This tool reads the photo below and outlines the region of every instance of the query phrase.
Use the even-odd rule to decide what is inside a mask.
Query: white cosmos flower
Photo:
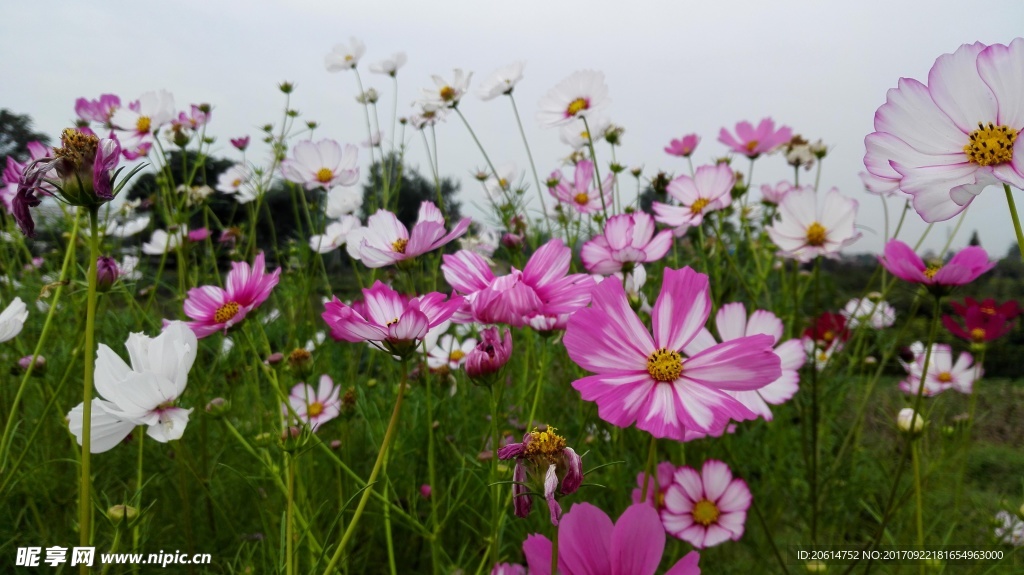
[[[138,256],[130,255],[126,254],[121,262],[118,266],[119,273],[122,280],[128,280],[132,281],[141,279],[142,275],[140,271],[137,270],[140,259]]]
[[[500,95],[510,95],[518,82],[522,79],[524,65],[521,61],[505,66],[497,70],[488,77],[480,87],[478,91],[478,95],[482,100],[487,101],[495,98]]]
[[[183,322],[176,321],[168,323],[159,337],[151,338],[139,333],[131,333],[125,345],[129,353],[130,366],[108,346],[100,344],[97,353],[95,372],[95,388],[100,397],[92,399],[90,452],[97,453],[108,451],[122,441],[136,425],[148,426],[147,435],[163,443],[181,438],[192,410],[174,406],[186,388],[188,374],[196,357],[198,342],[194,332]],[[83,426],[83,404],[79,404],[67,414],[69,428],[81,444]]]
[[[149,242],[144,243],[142,246],[143,253],[151,255],[161,255],[175,250],[188,232],[187,226],[181,224],[176,230],[170,233],[164,230],[158,229],[153,231]]]
[[[13,301],[0,313],[0,343],[5,342],[15,337],[22,331],[24,323],[27,319],[28,315],[28,311],[26,305],[19,297],[15,297]]]
[[[842,195],[834,187],[819,203],[815,190],[809,186],[788,192],[778,206],[780,219],[766,230],[772,240],[780,250],[780,255],[803,262],[808,262],[819,256],[836,257],[841,249],[856,241],[861,235],[854,227],[858,202]]]
[[[601,111],[609,105],[608,90],[603,73],[590,70],[581,70],[572,74],[549,91],[538,103],[537,119],[543,127],[558,127],[569,123],[575,118],[585,117],[589,120],[597,112]]]
[[[559,137],[562,142],[575,150],[579,150],[587,146],[591,139],[596,143],[602,139],[611,124],[608,118],[598,115],[592,117],[588,117],[586,125],[581,119],[575,119],[560,128],[559,133]],[[590,131],[587,130],[587,124],[589,124]]]
[[[175,118],[175,108],[173,95],[165,90],[146,92],[140,96],[135,110],[129,106],[119,107],[113,114],[110,121],[113,126],[125,132],[122,141],[134,138],[138,140],[144,140],[160,127]]]
[[[892,326],[895,322],[895,310],[891,305],[883,300],[873,300],[869,298],[852,298],[840,313],[847,318],[849,327],[853,328],[863,323],[868,325],[874,329],[881,329]]]
[[[324,234],[311,236],[309,240],[309,244],[312,249],[317,252],[323,254],[331,252],[335,250],[345,243],[348,235],[352,230],[360,227],[360,223],[359,219],[351,215],[346,215],[340,220],[327,225]]]
[[[467,91],[472,73],[465,74],[462,69],[456,68],[453,72],[453,78],[450,83],[439,75],[431,75],[436,87],[432,88],[424,88],[421,104],[432,104],[441,108],[455,108]]]
[[[350,69],[354,69],[365,52],[365,44],[357,38],[352,37],[349,44],[339,43],[333,47],[331,52],[326,55],[324,60],[327,71],[332,72],[336,72]]]
[[[502,202],[507,199],[507,194],[513,191],[515,187],[521,180],[523,176],[523,171],[518,169],[515,163],[508,163],[497,167],[496,171],[497,179],[492,173],[484,183],[484,187],[492,201],[498,202]]]
[[[327,200],[325,212],[327,217],[331,219],[339,219],[344,216],[352,214],[362,206],[363,200],[362,190],[358,187],[342,186],[336,186],[327,191]]]
[[[150,222],[150,216],[146,215],[120,223],[113,219],[107,222],[105,233],[106,236],[122,238],[130,237],[135,235],[147,228]]]
[[[472,338],[466,338],[461,343],[453,336],[449,334],[445,334],[440,337],[436,346],[428,352],[427,363],[430,368],[436,370],[445,367],[453,371],[458,370],[465,360],[468,355],[477,345],[476,339]]]
[[[369,71],[373,73],[385,74],[394,77],[399,69],[407,62],[407,57],[405,52],[396,52],[389,58],[370,64]]]

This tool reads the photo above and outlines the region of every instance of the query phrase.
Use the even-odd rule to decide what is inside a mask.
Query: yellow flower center
[[[704,208],[710,203],[710,200],[706,198],[699,198],[692,204],[690,208],[692,213],[696,215],[701,213]]]
[[[325,167],[317,171],[316,176],[317,181],[324,183],[330,182],[334,175],[333,171]]]
[[[982,328],[975,328],[970,331],[970,336],[972,340],[976,343],[981,343],[985,341],[986,331]]]
[[[241,183],[241,179],[239,178],[232,181],[232,187],[240,187]]]
[[[964,146],[963,150],[968,158],[969,162],[984,166],[997,165],[1012,162],[1013,146],[1018,134],[1017,130],[1004,125],[996,126],[990,122],[987,126],[980,122],[977,130],[972,131],[969,135],[969,143]]]
[[[580,137],[585,140],[589,140],[590,136],[589,131],[585,130],[580,132]]]
[[[289,355],[288,361],[293,364],[303,363],[311,359],[312,356],[310,352],[304,348],[295,348]]]
[[[501,178],[498,180],[498,184],[501,189],[508,189],[509,184],[507,180],[505,178]]]
[[[344,58],[345,61],[347,62],[351,62],[354,60],[354,56],[350,54],[346,54]]]
[[[933,279],[936,274],[941,270],[942,266],[941,264],[930,264],[923,273],[929,279]]]
[[[580,192],[574,196],[574,200],[577,204],[582,205],[586,205],[589,201],[589,194]]]
[[[324,411],[324,407],[322,403],[318,401],[316,401],[309,404],[307,408],[307,415],[311,417],[315,417],[320,415]]]
[[[665,507],[665,492],[659,489],[654,496],[656,509],[660,510]]]
[[[759,142],[756,140],[752,140],[746,144],[745,147],[746,148],[748,152],[753,152],[756,147],[758,146]]]
[[[83,133],[75,129],[67,128],[61,134],[62,148],[54,148],[54,156],[63,160],[66,173],[76,171],[83,166],[91,166],[95,157],[99,141],[97,136]]]
[[[460,361],[464,358],[466,354],[462,350],[456,349],[451,352],[449,358],[450,362],[456,362]]]
[[[138,119],[136,124],[137,132],[142,133],[149,133],[151,126],[151,119],[146,116],[140,116]]]
[[[996,309],[992,306],[991,306],[986,305],[979,308],[982,313],[990,316],[995,315],[996,311]]]
[[[942,372],[937,375],[938,381],[942,383],[947,383],[952,382],[953,378],[950,372]]]
[[[232,301],[228,301],[215,311],[214,318],[215,322],[220,323],[226,323],[236,315],[240,311],[240,307],[238,303]]]
[[[580,112],[589,109],[589,103],[586,99],[582,98],[575,98],[568,106],[566,112],[567,116],[575,116]]]
[[[694,521],[706,527],[716,522],[720,515],[720,510],[714,503],[706,499],[702,499],[695,504],[692,513]]]
[[[672,382],[679,378],[683,370],[683,364],[681,355],[677,352],[668,350],[664,348],[660,348],[652,353],[647,360],[647,369],[650,375],[656,380],[662,382]]]
[[[440,90],[439,94],[442,100],[447,102],[453,100],[456,96],[456,90],[450,86],[445,86]]]
[[[395,240],[392,244],[393,251],[397,253],[405,253],[406,247],[409,240],[400,238],[400,239]]]
[[[530,460],[543,459],[549,464],[558,464],[561,460],[561,455],[566,446],[565,439],[556,433],[557,430],[553,427],[548,427],[546,431],[540,432],[535,428],[530,433],[530,440],[525,449],[524,456]]]
[[[818,222],[813,222],[807,229],[806,238],[807,236],[807,245],[817,247],[823,246],[825,243],[827,230]]]
[[[831,330],[827,330],[822,333],[821,339],[827,343],[831,343],[835,338],[835,333]]]

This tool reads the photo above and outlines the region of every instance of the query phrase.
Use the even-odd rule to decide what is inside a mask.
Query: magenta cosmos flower
[[[75,112],[78,117],[86,122],[95,122],[110,128],[111,117],[121,105],[120,99],[117,95],[111,94],[103,94],[96,100],[89,100],[83,97],[76,100],[75,107]]]
[[[187,322],[198,338],[204,338],[218,331],[226,332],[230,327],[241,322],[249,312],[258,307],[268,298],[274,287],[278,284],[281,272],[280,267],[272,273],[266,273],[264,253],[260,252],[257,256],[253,265],[243,262],[232,262],[232,269],[228,274],[225,289],[215,286],[202,286],[190,289],[184,304],[184,313],[194,321]]]
[[[774,352],[780,359],[781,374],[778,379],[756,390],[740,391],[726,391],[753,412],[768,421],[772,420],[772,414],[768,404],[779,405],[787,401],[799,390],[799,370],[807,359],[802,339],[792,339],[781,342],[784,331],[783,322],[772,312],[764,310],[756,310],[748,317],[744,304],[736,302],[723,305],[716,314],[715,323],[719,336],[723,342],[733,341],[750,335],[763,334],[771,336],[776,345]],[[684,349],[685,354],[694,355],[718,343],[710,332],[705,327]]]
[[[603,233],[586,242],[581,249],[581,258],[585,268],[591,273],[606,275],[621,271],[626,264],[652,262],[663,258],[672,244],[672,231],[665,230],[655,235],[656,230],[654,220],[649,214],[642,212],[612,216],[607,222]]]
[[[854,228],[858,204],[855,200],[845,197],[834,188],[826,194],[824,200],[819,202],[815,190],[809,186],[792,190],[785,195],[778,207],[779,220],[765,230],[780,251],[780,255],[803,262],[808,262],[819,256],[836,257],[841,249],[855,242],[862,235]]]
[[[679,139],[672,139],[669,145],[663,149],[667,154],[682,157],[688,157],[692,155],[700,141],[700,137],[696,134],[688,134]]]
[[[718,140],[729,147],[734,151],[753,159],[764,153],[769,153],[791,140],[793,131],[788,127],[784,126],[776,130],[774,122],[771,118],[764,118],[755,129],[750,122],[745,121],[739,122],[736,126],[736,138],[725,128],[721,128]]]
[[[665,532],[655,510],[648,505],[636,504],[629,507],[614,525],[608,515],[598,508],[588,503],[575,503],[565,517],[558,529],[558,571],[563,575],[653,575],[661,563],[665,545]],[[522,547],[531,575],[551,575],[552,542],[545,536],[534,534],[528,536]],[[700,575],[698,551],[691,551],[666,571],[666,575]]]
[[[381,209],[369,218],[366,227],[349,232],[348,241],[358,247],[359,258],[367,267],[374,268],[382,267],[410,259],[439,248],[464,235],[472,222],[471,218],[464,218],[446,235],[444,215],[432,202],[424,201],[420,205],[417,223],[413,227],[411,232],[400,222],[394,213]]]
[[[472,379],[485,381],[500,373],[511,357],[512,351],[512,339],[510,330],[506,327],[503,336],[497,327],[493,326],[483,330],[480,334],[481,338],[478,343],[471,338],[465,341],[475,344],[466,352],[465,363],[465,369],[468,376]]]
[[[304,424],[315,430],[321,425],[339,416],[341,408],[340,391],[340,386],[336,386],[329,375],[322,374],[317,388],[305,383],[298,383],[292,389],[288,398],[288,403],[282,406],[284,415],[289,419],[293,417]]]
[[[602,183],[600,190],[594,189],[594,166],[590,160],[581,160],[576,164],[573,181],[569,182],[565,180],[560,172],[553,172],[551,180],[559,182],[554,186],[549,188],[549,192],[560,202],[571,206],[579,213],[589,214],[602,211],[604,207],[612,205],[613,179],[613,174],[609,173]]]
[[[368,289],[363,289],[364,301],[360,306],[343,304],[336,296],[326,304],[322,317],[331,329],[333,339],[354,342],[377,342],[390,352],[403,357],[414,351],[417,343],[425,337],[430,329],[449,319],[463,303],[463,298],[459,296],[448,298],[443,294],[436,292],[413,298],[406,298],[378,280]]]
[[[735,182],[735,176],[728,164],[700,166],[693,177],[684,175],[670,181],[666,192],[679,202],[679,206],[655,202],[652,206],[656,220],[660,223],[673,227],[676,236],[684,236],[690,226],[700,226],[706,213],[726,208],[731,204],[731,191]]]
[[[597,402],[600,418],[624,428],[633,424],[657,437],[684,440],[687,429],[708,433],[721,428],[728,419],[748,420],[756,415],[728,392],[755,390],[771,383],[781,376],[780,359],[772,350],[774,337],[761,334],[748,336],[712,346],[690,357],[684,357],[684,349],[699,333],[708,319],[711,307],[708,277],[687,267],[680,270],[665,269],[662,290],[652,311],[654,338],[630,307],[621,282],[604,281],[593,290],[593,307],[578,311],[570,318],[564,340],[570,358],[583,368],[596,374],[574,381],[572,386],[580,391],[583,399]]]
[[[642,471],[637,474],[637,488],[632,491],[631,498],[633,503],[641,503],[644,485],[644,481],[647,480],[647,494],[646,503],[653,506],[659,513],[664,507],[666,493],[673,483],[676,466],[670,462],[665,461],[658,464],[654,475],[649,475]]]
[[[513,497],[514,511],[517,517],[526,518],[532,509],[531,492],[543,495],[547,503],[551,523],[557,526],[562,515],[562,511],[557,499],[575,492],[583,482],[582,459],[572,448],[567,446],[564,438],[557,434],[555,427],[549,427],[544,431],[534,430],[525,434],[522,442],[505,445],[498,450],[499,460],[516,459],[513,475]]]
[[[985,250],[977,246],[968,246],[956,254],[945,264],[939,261],[926,264],[906,243],[893,239],[886,244],[883,256],[879,258],[881,265],[892,274],[905,281],[938,287],[950,287],[968,284],[995,266],[997,262],[990,261]]]
[[[602,72],[588,70],[576,71],[550,90],[538,103],[537,121],[544,127],[557,127],[571,123],[574,118],[585,118],[589,119],[609,105],[608,89]]]
[[[987,186],[1005,183],[1024,190],[1024,154],[1014,149],[1014,144],[1024,125],[1024,107],[1020,103],[1024,94],[1024,39],[1018,38],[1007,45],[964,44],[953,53],[940,56],[929,71],[927,86],[913,79],[900,78],[897,88],[889,90],[886,101],[876,112],[874,122],[875,132],[866,137],[865,167],[875,177],[897,182],[900,189],[913,197],[913,206],[926,222],[946,220],[960,213]]]
[[[522,271],[512,267],[507,275],[496,278],[484,258],[473,252],[462,250],[453,255],[445,255],[441,268],[448,283],[458,292],[466,296],[469,315],[483,323],[505,323],[518,327],[536,322],[545,331],[562,327],[568,315],[587,305],[594,282],[588,274],[568,274],[573,252],[557,238],[547,242],[532,255]]]
[[[744,533],[746,513],[752,502],[752,497],[746,482],[741,479],[734,479],[728,465],[718,460],[707,460],[699,473],[691,467],[682,467],[676,471],[673,484],[665,495],[665,506],[660,515],[666,531],[700,549],[715,546],[730,539],[739,540]]]
[[[944,326],[955,336],[966,340],[977,345],[1000,338],[1010,332],[1014,318],[1021,314],[1021,310],[1017,302],[1012,300],[1001,304],[990,298],[979,302],[968,296],[963,303],[957,302],[950,302],[957,317],[962,318],[963,325],[951,315],[944,315],[942,319]]]
[[[356,165],[358,153],[356,146],[349,144],[342,148],[338,142],[327,138],[315,143],[310,140],[301,141],[295,146],[292,157],[283,161],[281,165],[282,175],[289,181],[304,185],[306,189],[324,188],[329,189],[334,186],[350,186],[358,183],[359,169]]]

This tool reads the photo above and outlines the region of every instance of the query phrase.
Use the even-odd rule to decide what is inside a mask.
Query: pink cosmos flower
[[[682,157],[688,157],[692,155],[700,141],[700,137],[696,134],[688,134],[679,139],[672,139],[669,146],[665,147],[664,151],[670,155]]]
[[[647,505],[635,504],[626,509],[614,525],[608,515],[598,508],[588,503],[575,503],[559,525],[558,572],[564,575],[654,575],[662,559],[665,545],[665,532],[655,510]],[[528,536],[522,547],[531,575],[551,575],[552,543],[547,537],[537,534]],[[666,575],[699,575],[699,552],[691,551],[666,571]]]
[[[708,460],[704,464],[700,473],[689,467],[682,467],[676,471],[673,484],[665,495],[665,509],[660,513],[665,530],[677,537],[690,543],[699,549],[715,546],[730,539],[739,540],[743,535],[747,511],[752,503],[752,497],[746,482],[741,479],[734,479],[728,465],[718,460]]]
[[[358,182],[359,170],[357,164],[358,148],[350,143],[343,148],[337,142],[326,138],[315,143],[310,140],[299,142],[293,150],[293,157],[283,161],[281,165],[281,173],[287,180],[304,185],[307,190],[321,187],[328,189],[334,186],[351,186]]]
[[[367,226],[358,232],[354,230],[350,233],[348,240],[352,246],[358,247],[359,258],[367,267],[378,268],[408,260],[441,247],[465,234],[471,223],[471,218],[462,218],[449,234],[445,234],[445,221],[443,215],[433,202],[425,201],[420,204],[417,222],[410,232],[398,219],[394,213],[381,209],[368,219]]]
[[[558,127],[572,122],[573,119],[584,117],[591,119],[595,113],[600,112],[609,105],[608,89],[602,72],[588,70],[582,70],[573,73],[549,91],[538,103],[537,121],[544,127]]]
[[[780,219],[766,230],[780,251],[780,255],[803,262],[808,262],[819,256],[837,257],[840,250],[856,241],[862,235],[854,228],[858,204],[855,200],[845,197],[834,188],[826,194],[824,200],[819,203],[816,193],[812,187],[804,187],[787,193],[779,206]]]
[[[973,365],[973,358],[970,353],[962,352],[954,363],[952,348],[946,344],[932,344],[927,375],[924,379],[925,388],[923,394],[927,396],[932,396],[951,388],[965,394],[972,393],[974,382],[983,376],[982,367]],[[913,360],[908,363],[899,360],[908,373],[908,378],[899,384],[900,389],[908,394],[916,395],[921,383],[926,351],[925,345],[918,342],[911,346]]]
[[[258,307],[268,298],[274,287],[278,284],[281,272],[280,268],[269,274],[266,271],[264,255],[261,251],[257,256],[253,265],[243,262],[232,262],[232,269],[228,274],[225,289],[215,286],[203,286],[190,289],[184,304],[184,313],[194,321],[187,322],[198,338],[204,338],[219,331],[226,332],[232,326],[241,322],[249,312]]]
[[[551,524],[557,526],[563,512],[556,498],[574,493],[583,482],[582,459],[572,448],[567,446],[564,438],[558,435],[554,427],[549,427],[544,431],[534,430],[525,434],[522,443],[510,443],[498,449],[499,460],[516,459],[513,475],[513,498],[514,510],[517,517],[524,518],[528,516],[532,507],[531,490],[544,496],[548,506]]]
[[[368,289],[363,289],[364,301],[358,304],[348,305],[343,303],[335,296],[326,305],[322,317],[331,329],[333,339],[354,342],[378,342],[388,351],[403,357],[414,351],[417,343],[425,337],[430,329],[449,319],[463,303],[463,297],[457,296],[447,297],[443,294],[436,292],[413,298],[406,298],[378,280]]]
[[[341,408],[340,391],[340,386],[335,385],[331,377],[324,373],[320,378],[318,388],[314,389],[311,385],[300,382],[293,387],[288,398],[288,403],[282,407],[284,415],[290,420],[294,417],[314,430],[324,423],[339,416]]]
[[[604,281],[593,290],[593,307],[578,311],[570,318],[564,341],[571,359],[583,368],[596,374],[574,381],[572,386],[580,391],[583,399],[596,402],[602,419],[622,428],[634,424],[655,436],[683,440],[687,429],[708,433],[722,427],[729,418],[739,421],[754,418],[755,414],[728,392],[760,389],[781,377],[780,359],[772,350],[774,337],[761,334],[748,336],[712,346],[684,359],[684,349],[699,333],[709,316],[711,307],[708,277],[687,267],[680,270],[665,269],[662,290],[652,311],[654,337],[629,307],[627,296],[620,282]]]
[[[900,78],[897,88],[889,90],[886,101],[876,112],[874,122],[875,132],[866,137],[865,167],[873,176],[898,183],[899,189],[912,196],[914,209],[928,222],[947,220],[964,210],[987,186],[1005,184],[1024,189],[1024,154],[1014,150],[1014,143],[1024,126],[1024,106],[1020,105],[1022,83],[1024,79],[1024,38],[1017,38],[1007,45],[964,44],[953,53],[939,56],[929,72],[927,85],[912,79]]]
[[[466,342],[473,342],[474,346],[467,352],[465,369],[467,374],[471,379],[485,381],[500,373],[511,357],[512,351],[512,339],[510,330],[506,327],[503,336],[496,326],[492,326],[480,332],[481,338],[478,343],[470,337]]]
[[[621,271],[625,264],[652,262],[663,258],[672,245],[672,231],[664,230],[655,235],[654,219],[644,211],[630,214],[622,214],[610,217],[602,234],[594,237],[582,246],[581,257],[584,266],[590,273],[606,275]]]
[[[250,142],[250,136],[244,136],[237,138],[231,138],[230,141],[232,145],[237,149],[244,152],[247,148]]]
[[[866,190],[870,193],[886,197],[892,197],[899,189],[899,180],[887,178],[879,177],[865,171],[857,173]]]
[[[766,184],[761,185],[762,198],[762,202],[765,203],[777,205],[781,204],[782,200],[788,193],[794,189],[793,185],[789,181],[783,180],[774,185]]]
[[[791,140],[793,131],[788,127],[784,126],[776,130],[774,122],[771,118],[763,118],[756,129],[747,121],[739,122],[736,126],[736,138],[724,128],[721,129],[718,140],[731,148],[736,152],[753,159],[764,153],[769,153]]]
[[[879,258],[881,265],[892,274],[905,281],[943,288],[968,284],[995,266],[997,262],[990,261],[985,250],[978,246],[968,246],[952,257],[947,263],[933,262],[927,264],[906,244],[894,238],[886,244],[883,256]]]
[[[779,405],[789,400],[799,390],[799,370],[807,359],[803,342],[799,339],[792,339],[781,342],[784,331],[783,322],[772,312],[764,310],[756,310],[748,317],[744,304],[736,302],[723,305],[716,314],[715,325],[722,342],[727,342],[751,335],[762,334],[771,336],[776,346],[773,351],[780,359],[781,374],[776,380],[756,390],[740,391],[726,391],[753,412],[768,421],[772,421],[772,414],[768,404]],[[692,356],[718,343],[710,332],[705,327],[684,349],[685,354]]]
[[[590,160],[581,160],[576,164],[573,182],[568,182],[563,179],[561,173],[555,171],[552,175],[552,180],[558,180],[558,185],[549,188],[549,192],[560,202],[571,205],[577,212],[587,214],[594,213],[602,211],[602,206],[612,206],[613,176],[610,172],[605,178],[600,190],[592,189],[594,181],[594,166]],[[604,200],[602,205],[602,195]]]
[[[637,474],[637,488],[632,490],[631,497],[633,504],[640,503],[643,492],[645,477],[647,482],[647,497],[645,502],[653,507],[660,513],[665,505],[665,495],[673,483],[676,470],[676,466],[670,462],[665,461],[658,464],[654,475],[648,475],[642,471]]]
[[[505,323],[518,327],[529,324],[536,318],[544,318],[542,324],[551,326],[544,330],[555,329],[560,318],[587,305],[595,282],[586,274],[568,274],[573,252],[557,238],[547,242],[532,255],[522,271],[512,267],[507,275],[496,278],[484,258],[473,252],[462,250],[453,255],[445,255],[441,268],[448,283],[458,292],[466,296],[468,315],[483,323]]]
[[[735,182],[735,175],[728,164],[700,166],[693,177],[684,175],[671,180],[666,191],[679,202],[679,206],[654,202],[652,208],[655,213],[655,219],[660,223],[673,227],[676,237],[683,236],[691,226],[700,226],[706,213],[728,207],[732,201],[730,193]]]
[[[115,112],[121,105],[120,99],[117,95],[111,94],[103,94],[96,100],[88,100],[85,98],[77,98],[75,106],[75,112],[78,117],[86,122],[95,122],[109,127],[112,117]]]

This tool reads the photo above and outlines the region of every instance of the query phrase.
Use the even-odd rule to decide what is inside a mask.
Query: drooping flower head
[[[612,196],[614,183],[613,174],[609,173],[601,184],[600,190],[594,189],[594,166],[590,160],[581,160],[576,164],[573,181],[567,181],[557,172],[553,174],[552,179],[557,175],[558,183],[554,186],[549,188],[549,192],[560,202],[570,205],[579,213],[590,214],[602,211],[603,207],[612,205]]]
[[[449,319],[463,303],[463,297],[453,295],[448,299],[444,294],[433,292],[419,297],[407,298],[379,280],[370,288],[363,290],[364,301],[360,304],[347,305],[334,296],[326,305],[322,317],[331,329],[333,339],[354,342],[376,342],[393,354],[404,358],[414,352],[417,345],[427,334],[430,329]]]
[[[574,503],[558,528],[558,572],[567,575],[655,575],[662,560],[665,544],[665,531],[656,511],[647,505],[635,504],[626,509],[614,524],[608,515],[598,508],[588,503]],[[551,575],[552,543],[546,536],[532,533],[522,545],[531,575]],[[667,570],[665,575],[700,575],[698,551],[690,551]]]
[[[589,120],[595,113],[603,111],[610,103],[607,86],[602,72],[587,70],[582,70],[573,73],[549,91],[538,103],[537,120],[544,127],[557,127],[570,123],[573,119],[584,117]]]
[[[92,399],[90,452],[97,453],[108,451],[117,445],[138,425],[148,426],[147,435],[162,443],[181,438],[192,410],[175,406],[185,389],[189,372],[194,362],[198,347],[196,335],[185,323],[176,321],[167,323],[159,337],[151,338],[139,333],[131,333],[125,345],[129,352],[130,366],[105,344],[99,344],[95,367],[95,386],[99,397]],[[79,404],[67,414],[69,428],[81,444],[83,427],[83,404]]]
[[[281,272],[280,267],[272,273],[266,273],[265,258],[262,251],[256,258],[252,266],[245,262],[232,262],[232,269],[228,274],[225,288],[209,285],[190,289],[184,304],[184,313],[193,320],[187,324],[195,331],[197,338],[204,338],[219,331],[226,333],[228,329],[244,320],[248,313],[262,304],[269,296],[274,287],[278,284]]]
[[[344,70],[354,69],[365,52],[365,44],[359,39],[352,37],[349,43],[339,43],[334,45],[331,51],[325,56],[324,63],[328,72],[336,72]]]
[[[696,134],[688,134],[679,139],[672,139],[669,145],[663,149],[667,154],[682,157],[691,157],[700,141],[700,137]]]
[[[967,285],[996,265],[996,261],[990,261],[985,250],[979,246],[968,246],[953,256],[948,262],[934,261],[927,264],[906,244],[901,241],[894,239],[885,244],[884,255],[878,258],[882,266],[895,276],[905,281],[922,284],[934,289],[944,292],[955,286]]]
[[[706,460],[700,472],[690,467],[682,467],[676,471],[672,485],[665,496],[665,507],[660,514],[666,531],[700,549],[711,547],[729,540],[739,540],[744,533],[746,513],[752,502],[752,496],[746,482],[733,476],[729,466],[719,460]]]
[[[950,302],[958,319],[946,314],[942,319],[944,326],[954,335],[975,345],[982,346],[987,342],[1003,337],[1011,330],[1014,319],[1022,312],[1016,301],[1012,300],[998,305],[991,297],[980,302],[968,296],[963,303],[957,302]]]
[[[736,126],[736,138],[725,128],[721,128],[718,140],[738,153],[754,159],[762,154],[772,152],[782,145],[790,141],[792,137],[792,130],[788,127],[784,126],[776,130],[774,122],[771,118],[763,118],[756,128],[749,122],[745,121],[739,122]]]
[[[326,138],[315,143],[310,140],[299,142],[294,148],[292,157],[281,162],[281,173],[287,180],[304,185],[309,190],[321,187],[328,189],[334,186],[351,186],[358,182],[359,170],[357,164],[358,148],[348,143],[343,149],[338,142]]]
[[[960,213],[989,185],[1007,184],[1024,190],[1024,156],[1015,143],[1024,126],[1024,106],[1020,105],[1024,70],[1024,38],[1016,38],[1008,45],[964,44],[953,53],[939,56],[930,70],[926,85],[916,80],[901,77],[896,88],[888,91],[886,101],[875,113],[874,132],[865,138],[865,166],[872,175],[898,184],[899,189],[912,196],[913,207],[927,223],[946,220]]]
[[[613,216],[606,222],[603,233],[587,241],[582,247],[581,258],[585,268],[591,273],[605,275],[621,271],[623,267],[638,263],[654,262],[665,256],[672,244],[672,232],[667,229],[655,234],[654,218],[644,212],[637,212],[630,214],[622,214]]]
[[[655,219],[660,223],[673,227],[676,236],[683,236],[691,226],[698,226],[702,224],[705,214],[728,207],[732,200],[730,193],[735,183],[735,176],[729,164],[700,166],[693,177],[682,175],[669,182],[667,193],[677,200],[680,205],[672,205],[654,201],[652,208],[655,213]]]
[[[288,403],[282,406],[285,417],[290,421],[296,417],[300,423],[307,425],[314,431],[321,425],[339,416],[341,411],[340,386],[335,385],[332,378],[324,373],[320,378],[318,387],[314,389],[312,385],[300,382],[293,387],[288,398]]]
[[[564,438],[556,433],[556,428],[549,427],[544,431],[534,430],[525,434],[522,443],[514,443],[503,446],[497,451],[500,460],[515,459],[515,468],[513,474],[513,501],[516,517],[527,518],[532,507],[531,493],[543,493],[549,509],[550,519],[553,525],[558,526],[562,511],[557,499],[575,492],[583,482],[582,459],[572,448],[567,446]]]
[[[819,202],[813,187],[804,187],[787,192],[778,208],[780,219],[767,229],[769,236],[779,249],[782,256],[804,262],[808,262],[819,256],[837,257],[840,250],[858,240],[862,234],[854,229],[858,202],[844,196],[834,188],[827,193],[823,201]]]
[[[700,332],[707,320],[711,309],[708,278],[688,267],[680,270],[665,269],[661,292],[652,311],[654,337],[630,307],[622,283],[605,280],[592,291],[592,307],[578,311],[570,318],[564,340],[570,358],[583,368],[596,374],[574,381],[572,386],[580,391],[583,399],[597,402],[599,417],[622,428],[634,424],[655,436],[684,440],[687,429],[709,433],[721,428],[730,418],[739,421],[755,418],[755,414],[726,391],[758,390],[781,376],[781,360],[772,350],[775,338],[761,333],[714,345],[687,358],[683,350]]]
[[[381,209],[368,219],[367,226],[349,238],[348,242],[355,242],[360,260],[368,267],[378,268],[408,260],[441,247],[465,234],[472,220],[468,218],[462,218],[450,232],[446,234],[444,216],[434,203],[425,200],[420,205],[417,221],[411,231],[405,227],[394,213]]]

